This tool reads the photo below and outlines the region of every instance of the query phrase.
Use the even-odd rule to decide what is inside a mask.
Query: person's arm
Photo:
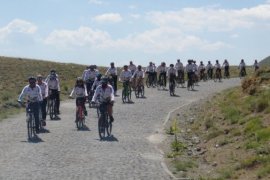
[[[75,91],[75,86],[72,90],[70,95],[68,96],[73,97],[74,97]]]
[[[91,101],[94,102],[96,102],[97,97],[99,93],[99,87],[101,86],[98,86],[95,91]]]
[[[86,85],[84,83],[84,91],[86,98],[88,96],[87,89]]]
[[[58,87],[57,88],[60,93],[60,83],[58,78],[55,80],[57,81],[57,85]]]
[[[18,101],[21,102],[24,97],[26,93],[27,86],[25,86],[22,91],[18,98]]]
[[[114,101],[114,88],[113,90],[112,86],[109,86],[111,90],[111,101]]]
[[[36,87],[38,88],[38,98],[39,102],[43,101],[42,92],[40,86],[37,85]]]
[[[48,87],[47,83],[44,82],[45,88],[45,97],[43,98],[47,98],[48,96]]]
[[[142,69],[142,77],[144,80],[145,74],[145,73]]]

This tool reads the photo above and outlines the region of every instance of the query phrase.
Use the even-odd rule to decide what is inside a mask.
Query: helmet
[[[177,59],[177,62],[180,62],[180,59]]]
[[[166,65],[165,62],[162,62],[161,65],[164,65],[162,66]]]
[[[55,74],[56,70],[55,69],[51,69],[50,71],[51,73],[54,72]]]
[[[170,64],[170,67],[174,67],[174,64]]]
[[[101,84],[104,84],[102,85],[107,84],[108,84],[108,78],[105,76],[104,75],[101,79]]]
[[[126,65],[124,65],[124,68],[128,68],[128,66]]]
[[[212,62],[208,61],[209,64]]]
[[[114,62],[111,62],[110,65],[114,65]]]

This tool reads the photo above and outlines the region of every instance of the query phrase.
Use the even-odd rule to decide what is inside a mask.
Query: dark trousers
[[[114,87],[113,86],[114,90],[115,94],[117,91],[117,75],[112,75],[112,76]]]
[[[161,72],[159,75],[159,83],[161,83],[161,76],[163,76],[164,80],[164,84],[165,82],[164,86],[166,86],[167,79],[166,78],[166,72]]]
[[[86,110],[85,104],[86,100],[85,97],[77,97],[76,100],[76,106],[79,107],[77,106],[82,105],[85,112]]]
[[[41,106],[40,109],[41,107],[42,116],[42,120],[46,120],[46,109],[47,103],[47,99],[43,99],[42,104],[41,102]]]
[[[35,126],[36,130],[39,130],[39,106],[40,106],[39,102],[32,102],[31,104],[30,102],[27,108],[29,108],[33,111],[35,120]]]
[[[60,100],[60,94],[58,90],[56,89],[50,89],[51,93],[50,95],[50,99],[54,99],[55,97],[56,101],[56,110],[59,114]]]

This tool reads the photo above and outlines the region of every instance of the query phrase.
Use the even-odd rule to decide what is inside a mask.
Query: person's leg
[[[35,126],[37,133],[39,130],[39,120],[40,122],[39,117],[39,107],[40,109],[39,105],[40,106],[38,102],[33,103],[31,105],[33,110],[35,121]]]
[[[108,114],[111,122],[115,121],[114,120],[113,113],[113,105],[112,104],[108,104],[107,107]]]

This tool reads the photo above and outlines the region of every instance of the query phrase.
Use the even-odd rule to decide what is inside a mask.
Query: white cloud
[[[270,20],[270,4],[263,4],[250,8],[246,8],[237,10],[231,9],[225,9],[209,7],[193,8],[184,8],[178,11],[173,11],[161,12],[157,11],[153,12],[149,12],[147,15],[147,19],[154,24],[160,26],[174,26],[172,27],[178,26],[184,30],[193,31],[201,30],[216,31],[229,31],[233,30],[237,28],[248,28],[252,27],[256,24],[262,22]]]
[[[99,0],[89,0],[88,3],[93,4],[100,5],[105,4],[103,1]]]
[[[93,20],[94,20],[101,23],[111,22],[112,23],[117,23],[122,21],[122,18],[120,14],[116,13],[109,13],[100,15],[94,17]]]
[[[5,38],[9,35],[13,33],[34,34],[37,30],[37,26],[36,26],[32,23],[24,20],[18,19],[14,19],[8,24],[4,27],[0,28],[0,39],[4,39]]]
[[[138,19],[142,16],[139,14],[130,14],[131,17],[135,19]]]
[[[110,41],[110,35],[106,32],[98,30],[94,30],[90,28],[86,27],[81,27],[77,30],[73,30],[75,31],[69,30],[56,30],[49,34],[49,35],[45,40],[45,44],[56,46],[66,47],[75,46],[83,47],[96,48],[102,45],[102,44],[106,44],[107,41]]]

